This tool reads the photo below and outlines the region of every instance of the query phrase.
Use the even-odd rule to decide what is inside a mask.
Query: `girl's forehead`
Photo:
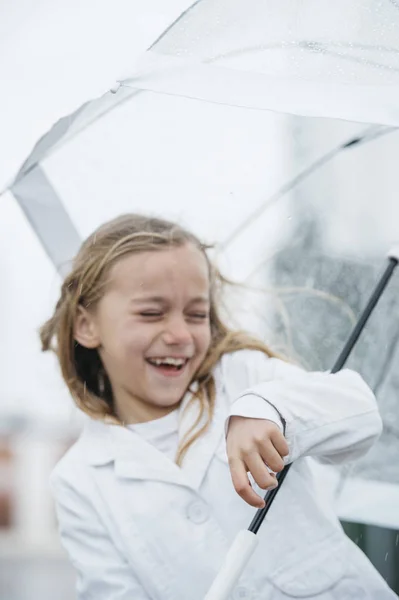
[[[204,254],[194,246],[188,245],[157,251],[148,251],[129,255],[119,260],[112,268],[110,274],[110,285],[120,290],[142,292],[155,289],[161,287],[168,288],[172,286],[197,287],[207,291],[209,287],[209,278],[208,265]]]

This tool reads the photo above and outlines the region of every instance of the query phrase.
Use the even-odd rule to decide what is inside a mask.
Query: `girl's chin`
[[[172,385],[154,385],[147,388],[147,397],[151,399],[151,403],[161,408],[173,410],[179,406],[186,394],[189,386],[189,381],[179,384]]]
[[[162,398],[153,397],[149,405],[151,407],[150,411],[152,415],[152,419],[162,418],[162,417],[167,415],[178,409],[181,403],[181,399],[171,398]]]

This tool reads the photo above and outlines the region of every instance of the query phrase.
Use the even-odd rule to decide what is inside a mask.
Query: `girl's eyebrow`
[[[167,298],[160,296],[141,296],[143,297],[134,298],[130,301],[135,304],[149,303],[153,303],[164,304],[168,302]],[[211,302],[207,296],[198,296],[190,300],[189,304],[202,303],[208,304]]]
[[[205,296],[198,296],[190,300],[190,304],[198,304],[196,303],[210,304],[210,300],[209,297]]]
[[[131,301],[133,303],[141,303],[145,302],[162,303],[166,301],[165,297],[159,296],[139,296],[141,297],[132,298]]]

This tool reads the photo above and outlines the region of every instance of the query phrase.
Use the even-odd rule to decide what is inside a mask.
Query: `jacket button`
[[[195,502],[188,506],[187,511],[187,515],[188,519],[194,523],[199,524],[203,523],[208,520],[209,516],[209,510],[207,506],[203,503]]]
[[[233,596],[233,600],[251,600],[253,597],[252,592],[248,589],[242,586],[238,586],[234,591]]]

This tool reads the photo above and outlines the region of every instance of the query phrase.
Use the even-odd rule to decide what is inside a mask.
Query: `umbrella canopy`
[[[208,242],[216,242],[215,257],[226,274],[257,289],[233,291],[229,296],[238,321],[310,368],[329,369],[364,302],[390,245],[397,236],[397,166],[399,111],[399,7],[395,1],[337,0],[281,0],[278,4],[265,0],[198,0],[179,16],[132,68],[132,75],[111,91],[63,118],[38,142],[2,198],[14,216],[0,224],[8,235],[7,248],[13,259],[14,284],[18,289],[19,308],[10,294],[9,301],[31,321],[24,323],[33,343],[21,346],[13,324],[7,324],[11,341],[4,353],[5,374],[2,393],[15,404],[28,394],[26,384],[18,375],[22,362],[30,374],[30,396],[42,394],[43,414],[51,406],[55,417],[62,414],[57,400],[66,391],[55,374],[52,387],[47,384],[50,357],[40,357],[34,333],[55,298],[59,272],[64,273],[82,238],[107,219],[126,211],[149,212],[180,220]],[[399,427],[396,406],[398,386],[395,370],[399,324],[395,319],[397,292],[394,284],[381,303],[351,361],[377,391],[386,428],[379,444],[350,476],[334,472],[330,479],[337,488],[340,515],[399,528],[398,516],[390,508],[399,502],[399,472],[396,463]],[[10,222],[20,223],[20,238],[9,232]],[[366,488],[369,504],[356,491]],[[19,265],[12,249],[19,247]]]
[[[78,0],[71,0],[67,4],[61,0],[36,0],[33,5],[27,0],[15,0],[11,3],[0,2],[0,77],[3,93],[0,99],[0,188],[3,189],[38,139],[60,116],[74,111],[90,98],[103,94],[114,82],[115,78],[130,75],[132,71],[132,63],[165,29],[176,18],[191,4],[190,0],[151,0],[133,3],[129,0],[87,0],[83,3]]]
[[[138,66],[136,75],[129,80],[126,85],[249,108],[278,110],[301,115],[344,118],[358,121],[397,124],[399,119],[398,108],[399,57],[398,50],[398,1],[386,0],[376,3],[371,0],[338,0],[333,4],[327,0],[283,0],[277,4],[271,0],[250,0],[245,3],[241,0],[198,0],[152,46]]]

